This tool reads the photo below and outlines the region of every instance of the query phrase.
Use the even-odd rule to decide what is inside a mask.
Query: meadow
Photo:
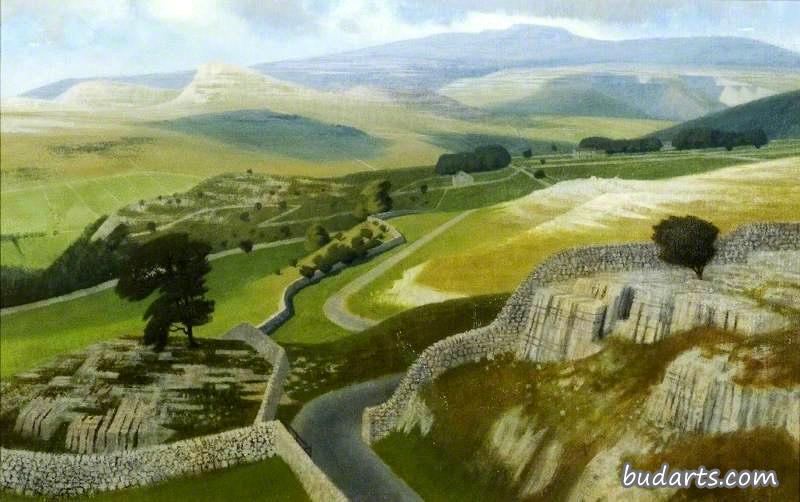
[[[142,317],[148,301],[130,303],[120,299],[112,288],[88,296],[27,311],[4,315],[0,319],[0,351],[4,355],[0,361],[0,378],[27,370],[56,355],[78,349],[99,341],[141,333],[144,326]],[[290,260],[304,254],[302,244],[298,243],[229,256],[214,261],[208,277],[209,297],[217,302],[212,322],[196,329],[197,337],[218,337],[243,321],[258,324],[270,316],[276,308],[279,296],[286,285],[298,277],[297,271],[287,265]]]
[[[727,168],[706,172],[701,161],[692,161],[702,173],[668,180],[638,181],[575,179],[512,201],[478,210],[350,298],[348,304],[351,311],[364,316],[382,318],[427,301],[426,290],[456,296],[498,293],[512,290],[534,266],[553,253],[569,247],[582,245],[649,240],[652,226],[664,215],[690,213],[711,220],[725,233],[748,221],[784,221],[796,219],[800,211],[800,190],[795,182],[800,173],[800,159],[792,157],[763,164],[742,164],[742,159],[728,159]],[[634,177],[642,165],[630,162],[627,176]],[[661,169],[670,169],[671,162],[651,163]],[[619,173],[620,166],[613,166],[614,172]],[[661,173],[647,172],[654,178]]]

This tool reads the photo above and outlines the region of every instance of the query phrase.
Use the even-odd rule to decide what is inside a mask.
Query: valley
[[[653,470],[661,466],[775,470],[781,482],[764,500],[789,500],[798,491],[800,392],[800,53],[741,35],[598,39],[557,27],[518,24],[500,29],[441,33],[306,58],[202,63],[195,69],[70,78],[27,90],[0,102],[0,211],[3,308],[0,312],[0,440],[0,497],[18,502],[56,497],[71,500],[510,500],[726,500],[733,490],[626,489],[618,481],[622,462]],[[758,500],[763,490],[736,490],[730,500]]]

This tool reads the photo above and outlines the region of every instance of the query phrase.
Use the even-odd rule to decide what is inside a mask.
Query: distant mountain
[[[78,82],[56,98],[58,102],[74,105],[93,107],[126,107],[147,106],[162,103],[174,98],[179,94],[177,90],[101,80]]]
[[[793,91],[757,100],[704,116],[652,134],[664,140],[671,140],[678,132],[689,128],[704,127],[730,131],[741,131],[750,129],[763,128],[770,139],[795,137],[800,137],[800,91]]]
[[[752,39],[733,37],[704,37],[647,39],[608,41],[579,37],[564,29],[531,25],[520,25],[504,30],[493,30],[476,33],[455,33],[441,34],[312,59],[261,64],[254,68],[282,79],[317,87],[348,87],[356,83],[384,87],[411,87],[436,88],[456,79],[483,75],[507,68],[567,66],[608,63],[629,63],[655,65],[800,68],[800,54]]]
[[[181,89],[191,82],[196,71],[194,70],[176,72],[135,75],[77,78],[60,80],[25,92],[20,96],[29,98],[44,99],[53,99],[61,95],[77,84],[88,81],[102,80],[163,89]]]
[[[505,30],[491,30],[478,33],[450,33],[403,41],[317,58],[254,65],[255,69],[276,78],[318,88],[344,89],[361,85],[390,89],[437,89],[447,83],[461,78],[482,76],[507,68],[546,67],[608,63],[624,63],[683,66],[800,68],[800,54],[752,39],[732,37],[706,37],[650,39],[611,41],[596,40],[577,36],[564,29],[531,25],[519,25]],[[193,79],[194,71],[115,77],[105,77],[106,80],[171,89],[183,88]],[[51,100],[79,82],[92,79],[67,79],[28,91],[23,96]]]

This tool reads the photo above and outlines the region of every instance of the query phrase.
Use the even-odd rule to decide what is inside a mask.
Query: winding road
[[[330,321],[346,330],[353,332],[359,332],[376,325],[379,321],[363,317],[351,312],[347,308],[347,301],[349,297],[356,293],[403,260],[474,212],[476,210],[470,210],[460,213],[415,241],[395,254],[347,284],[327,299],[323,306],[323,312]]]
[[[388,467],[361,438],[362,411],[366,407],[375,405],[388,399],[398,384],[402,374],[396,374],[357,384],[327,393],[308,402],[290,424],[311,447],[311,458],[345,494],[353,502],[365,501],[419,501],[423,500]]]

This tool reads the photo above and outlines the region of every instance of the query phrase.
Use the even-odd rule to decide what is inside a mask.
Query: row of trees
[[[653,137],[629,139],[613,139],[605,137],[595,136],[582,139],[579,143],[579,148],[604,151],[608,154],[623,153],[640,153],[658,151],[662,150],[663,144],[658,138]]]
[[[307,232],[306,248],[310,250],[325,248],[314,256],[312,265],[300,265],[299,271],[303,276],[311,278],[318,269],[324,273],[329,273],[335,264],[341,262],[347,264],[366,257],[369,250],[379,245],[382,241],[375,237],[373,231],[368,228],[361,228],[359,235],[353,237],[347,242],[343,239],[332,242],[326,230],[318,225],[312,225]],[[315,247],[322,242],[326,242],[322,246]],[[321,238],[322,234],[328,238]]]
[[[117,277],[123,262],[129,254],[134,244],[128,237],[128,226],[120,225],[105,239],[90,239],[104,221],[104,216],[86,227],[80,237],[74,242],[47,268],[38,270],[4,266],[0,268],[0,299],[3,308],[28,303],[66,294],[76,290],[94,286]]]
[[[724,147],[729,151],[738,146],[744,146],[751,145],[759,148],[767,144],[769,140],[763,129],[755,129],[737,132],[724,131],[710,128],[690,128],[679,131],[673,139],[673,146],[679,150],[690,149],[717,148]]]
[[[475,172],[495,170],[508,166],[511,161],[511,155],[503,146],[499,145],[480,146],[472,152],[467,152],[448,154],[444,154],[439,157],[435,170],[437,174],[444,175],[449,175],[454,174],[460,171],[469,172]]]

